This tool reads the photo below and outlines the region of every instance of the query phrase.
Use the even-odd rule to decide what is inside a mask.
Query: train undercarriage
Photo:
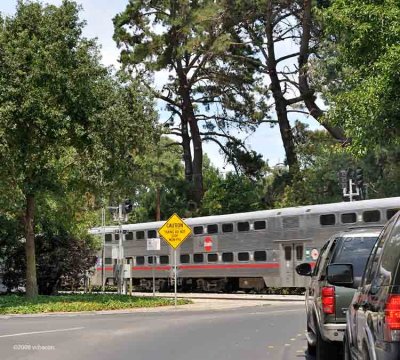
[[[228,293],[241,291],[246,292],[266,293],[267,287],[263,278],[259,277],[257,278],[247,277],[243,278],[231,277],[220,277],[216,278],[178,278],[177,288],[179,292],[219,292]],[[141,279],[132,278],[132,285],[134,291],[153,291],[153,278],[139,278]],[[155,290],[158,292],[166,292],[173,291],[174,287],[174,283],[172,278],[155,278]],[[106,285],[115,285],[116,283],[114,278],[107,278]]]

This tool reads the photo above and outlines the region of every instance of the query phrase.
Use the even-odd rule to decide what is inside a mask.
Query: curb
[[[266,301],[297,302],[301,301],[305,301],[305,295],[263,295],[231,294],[212,294],[214,293],[206,294],[185,294],[179,293],[181,294],[177,294],[177,298],[186,299],[190,299],[197,300],[195,299],[222,300],[246,300],[252,301],[254,300],[259,301],[261,300]],[[171,293],[156,293],[156,297],[162,297],[173,298],[175,294]],[[152,297],[153,295],[149,293],[134,293],[134,296],[147,297]]]
[[[237,307],[252,306],[261,306],[268,305],[268,302],[304,302],[304,296],[297,296],[283,297],[286,295],[282,295],[282,298],[275,297],[267,297],[270,295],[260,295],[248,297],[241,295],[221,297],[214,294],[214,296],[198,296],[180,295],[176,298],[185,299],[190,299],[195,302],[192,304],[177,305],[176,309],[173,305],[154,307],[143,307],[126,309],[112,310],[65,312],[33,313],[35,314],[14,314],[0,315],[0,320],[5,320],[17,318],[34,318],[57,317],[95,316],[98,315],[113,315],[139,313],[148,313],[174,311],[191,311],[229,310],[237,306],[232,306],[236,302],[241,302],[245,301],[254,302],[258,301],[258,303],[249,305],[238,304]],[[229,301],[232,303],[224,308],[213,309],[208,306],[203,308],[201,307],[196,307],[196,304],[200,304],[202,300],[206,300],[208,305],[210,300]],[[157,297],[172,298],[174,297],[169,294],[157,295]],[[135,296],[151,297],[153,295],[146,293],[144,294],[135,294]],[[195,303],[197,299],[199,302]]]

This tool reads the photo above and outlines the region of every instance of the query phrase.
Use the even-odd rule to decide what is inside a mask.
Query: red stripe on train
[[[205,269],[209,270],[214,269],[263,269],[261,268],[268,269],[276,269],[280,268],[280,263],[267,263],[265,264],[235,264],[219,265],[215,264],[211,265],[178,265],[178,268],[182,270],[200,270]],[[131,270],[138,271],[149,271],[154,268],[151,266],[133,266]],[[170,270],[172,266],[157,266],[153,269],[158,270]],[[106,267],[105,270],[107,271],[111,271],[114,269],[111,267]],[[97,267],[97,271],[101,271],[102,267]]]
[[[217,264],[211,265],[183,265],[179,266],[180,269],[185,270],[207,269],[228,269],[259,268],[278,268],[280,267],[279,263],[268,263],[266,264],[240,264],[218,265]]]
[[[141,271],[148,271],[153,269],[153,267],[151,266],[134,266],[133,265],[132,270]],[[154,270],[165,270],[169,271],[171,268],[171,266],[156,266],[155,265]]]

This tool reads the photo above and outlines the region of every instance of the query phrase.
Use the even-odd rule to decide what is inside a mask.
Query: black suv
[[[296,270],[299,275],[310,276],[311,280],[306,292],[307,336],[308,350],[309,354],[316,355],[317,360],[337,359],[342,351],[342,342],[346,326],[346,312],[355,292],[352,288],[331,285],[327,278],[327,268],[330,264],[341,263],[351,264],[356,278],[360,282],[367,260],[382,228],[371,228],[367,229],[356,229],[339,233],[332,236],[322,248],[313,271],[309,263],[304,263],[297,266]]]
[[[347,326],[344,341],[345,359],[380,360],[400,359],[400,211],[387,223],[374,248],[368,261],[360,286],[354,296],[347,314]],[[337,285],[352,286],[354,282],[353,268],[352,264],[336,264],[328,269],[328,279]]]

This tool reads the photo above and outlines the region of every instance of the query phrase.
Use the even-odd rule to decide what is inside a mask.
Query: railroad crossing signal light
[[[354,180],[354,175],[355,173],[353,169],[349,168],[347,171],[348,180]]]
[[[133,209],[133,205],[131,200],[129,199],[128,199],[124,201],[124,207],[123,205],[124,212],[125,214],[130,213]]]
[[[339,177],[339,183],[342,189],[347,189],[348,185],[348,172],[345,170],[340,170],[338,175]]]
[[[357,168],[355,174],[355,181],[356,185],[360,188],[362,188],[364,183],[363,173],[363,169],[361,168]]]

